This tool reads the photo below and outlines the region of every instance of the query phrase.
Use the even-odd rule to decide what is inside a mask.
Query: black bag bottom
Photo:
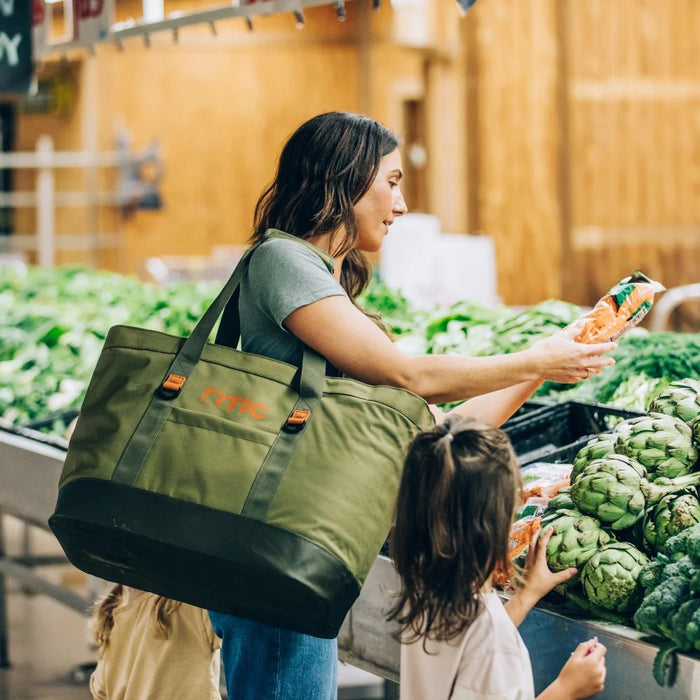
[[[360,592],[360,585],[340,559],[309,539],[253,519],[100,479],[77,479],[60,488],[56,510],[48,522],[72,564],[87,573],[114,582],[145,590],[199,607],[231,614],[322,638],[333,638],[337,635],[348,610]]]

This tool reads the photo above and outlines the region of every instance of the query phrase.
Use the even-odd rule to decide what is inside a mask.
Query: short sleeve
[[[284,320],[297,309],[329,296],[347,296],[341,285],[337,282],[321,257],[300,242],[284,239],[271,239],[260,245],[251,258],[248,273],[248,294],[253,293],[257,298],[256,303],[276,324],[282,327]]]

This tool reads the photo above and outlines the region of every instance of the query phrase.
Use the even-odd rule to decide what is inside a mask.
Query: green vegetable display
[[[81,267],[46,268],[30,267],[25,274],[0,267],[0,417],[23,425],[57,412],[78,408],[108,328],[120,323],[162,330],[175,335],[187,335],[221,286],[217,283],[178,283],[159,288],[132,278]],[[561,300],[549,300],[525,309],[463,300],[450,307],[425,311],[415,309],[400,292],[393,290],[375,277],[359,301],[369,311],[380,314],[401,349],[409,354],[456,353],[481,356],[518,351],[574,321],[583,311],[577,306]],[[652,333],[636,328],[621,338],[612,354],[617,363],[578,385],[543,384],[537,395],[553,402],[575,399],[613,404],[646,411],[650,400],[673,380],[690,379],[700,380],[700,334]]]
[[[667,541],[658,557],[645,565],[640,573],[639,582],[644,592],[644,597],[633,618],[636,629],[670,639],[672,643],[661,648],[655,664],[655,676],[660,685],[673,684],[673,665],[670,657],[676,650],[687,651],[700,651],[700,524],[685,530]]]
[[[2,325],[0,336],[0,416],[12,422],[27,424],[57,412],[79,408],[109,327],[123,323],[160,330],[177,335],[187,335],[215,294],[215,288],[206,284],[182,284],[161,288],[119,275],[76,267],[49,268],[31,267],[24,273],[0,268],[0,317]]]

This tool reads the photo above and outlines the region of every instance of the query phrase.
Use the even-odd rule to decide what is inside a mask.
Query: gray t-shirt
[[[251,257],[248,270],[241,283],[240,294],[241,348],[245,351],[265,356],[300,366],[303,348],[303,343],[283,327],[284,320],[296,309],[329,296],[347,295],[341,286],[332,275],[333,259],[328,255],[301,240],[270,238],[261,244]]]

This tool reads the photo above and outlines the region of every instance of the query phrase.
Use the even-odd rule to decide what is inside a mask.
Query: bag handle
[[[156,391],[130,439],[115,468],[112,478],[115,482],[131,485],[135,482],[151,447],[171,411],[173,403],[199,360],[216,321],[233,299],[225,320],[232,324],[232,332],[224,332],[224,337],[236,345],[240,334],[240,316],[237,303],[240,284],[249,264],[252,255],[259,245],[270,237],[300,239],[271,229],[260,242],[252,246],[246,251],[222,289],[198,322],[189,337],[185,340],[170,366],[167,374]],[[303,428],[310,411],[322,396],[325,383],[326,359],[304,344],[299,380],[299,399],[293,411],[278,437],[282,453],[291,449],[295,434]],[[272,459],[281,470],[284,460],[278,457]],[[271,450],[277,454],[280,450]]]

